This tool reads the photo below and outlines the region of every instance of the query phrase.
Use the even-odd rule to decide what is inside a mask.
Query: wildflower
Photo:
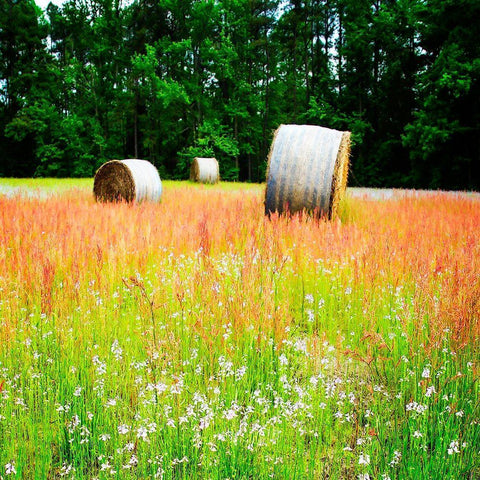
[[[163,382],[159,382],[155,384],[154,383],[153,388],[158,392],[156,393],[160,394],[167,390],[168,386],[164,383]],[[147,388],[150,387],[150,383],[147,387]]]
[[[99,439],[103,441],[104,442],[108,441],[111,437],[112,436],[106,433],[99,435]]]
[[[148,430],[143,426],[141,426],[137,428],[137,438],[141,438],[142,439],[146,442],[149,442],[148,435]]]
[[[68,426],[68,429],[69,433],[73,433],[77,426],[79,426],[81,422],[80,423],[80,419],[78,415],[74,415],[71,420]]]
[[[5,474],[8,475],[14,474],[18,473],[16,471],[14,462],[10,462],[5,465]]]
[[[430,369],[427,367],[426,366],[423,370],[422,374],[422,378],[430,378]]]
[[[413,402],[410,403],[406,405],[406,410],[409,411],[414,411],[418,413],[419,414],[423,414],[428,408],[428,406],[426,405],[418,404],[418,403],[413,401]]]
[[[108,460],[101,464],[100,470],[103,471],[110,470],[111,472],[112,466]]]
[[[455,453],[460,453],[458,440],[455,440],[450,443],[448,450],[447,450],[449,455],[453,455]]]
[[[89,443],[89,437],[91,432],[88,429],[85,425],[82,425],[80,428],[80,436],[82,437],[80,441],[80,445],[81,444]]]
[[[413,437],[416,438],[422,438],[423,436],[423,435],[420,431],[416,430],[413,434]]]
[[[217,451],[217,446],[212,442],[208,442],[210,443],[207,443],[208,448],[209,446],[210,451],[215,452]]]
[[[120,424],[117,428],[119,434],[124,435],[128,433],[130,429],[131,428],[127,425],[123,424],[121,426]]]
[[[117,339],[115,339],[111,347],[111,351],[117,361],[121,360],[122,359],[123,349],[121,348]]]
[[[359,474],[358,476],[358,480],[370,480],[370,477],[368,473],[364,473],[366,474]]]
[[[235,373],[235,377],[236,381],[240,380],[245,374],[247,370],[247,366],[241,366]]]
[[[367,454],[360,454],[358,463],[360,464],[358,465],[369,465],[370,463],[370,456]]]
[[[105,405],[105,407],[115,406],[117,403],[116,399],[112,398],[114,399],[108,399]]]
[[[283,353],[281,356],[280,354],[279,361],[281,365],[288,365],[289,361],[288,363],[288,359]]]
[[[402,456],[400,451],[394,451],[392,460],[390,461],[390,465],[393,466],[398,464],[398,462],[399,464]]]
[[[312,294],[306,294],[305,297],[305,301],[308,303],[312,304],[314,302],[314,298]]]
[[[61,469],[59,474],[60,474],[61,477],[69,475],[73,470],[74,473],[75,469],[72,464],[68,464],[64,462]]]
[[[74,396],[79,397],[81,394],[82,388],[81,386],[77,386],[74,392],[73,393]]]
[[[457,411],[455,414],[457,417],[463,417],[464,415],[464,411],[462,410]]]
[[[425,396],[429,398],[430,397],[435,393],[436,393],[435,387],[433,385],[429,387],[428,387],[425,393]]]
[[[236,417],[237,416],[236,411],[232,408],[230,409],[225,411],[223,415],[227,420],[230,420]]]

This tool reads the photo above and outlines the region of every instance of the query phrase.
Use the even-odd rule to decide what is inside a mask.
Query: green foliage
[[[479,81],[480,77],[479,24],[470,20],[480,15],[480,8],[476,0],[463,0],[460,8],[454,0],[328,0],[314,1],[244,0],[214,1],[136,0],[127,7],[120,2],[67,0],[61,7],[52,4],[42,13],[31,0],[0,1],[0,175],[90,175],[99,164],[111,158],[140,157],[152,161],[166,177],[184,178],[192,155],[211,153],[219,157],[223,178],[263,182],[272,133],[281,123],[305,123],[352,131],[354,141],[351,182],[358,185],[451,188],[478,188],[480,182]]]
[[[235,164],[235,159],[239,154],[238,142],[232,136],[225,127],[216,122],[210,122],[206,121],[199,127],[198,136],[194,145],[187,148],[183,151],[179,153],[179,160],[177,164],[177,172],[178,178],[188,178],[190,166],[194,157],[215,157],[219,163],[220,175],[223,180],[238,180],[238,170]]]

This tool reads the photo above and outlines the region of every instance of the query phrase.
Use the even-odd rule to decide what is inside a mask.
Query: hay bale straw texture
[[[97,201],[116,202],[114,201],[139,202],[146,201],[157,202],[160,200],[162,192],[162,183],[158,172],[154,165],[145,160],[135,159],[126,159],[124,160],[113,160],[104,164],[97,170],[94,180],[94,195]]]
[[[343,132],[318,126],[304,125],[281,125],[275,132],[268,160],[265,200],[265,213],[269,215],[274,212],[283,213],[288,212],[293,213],[304,210],[315,213],[318,217],[327,215],[330,219],[336,215],[337,207],[345,192],[348,172],[350,145],[350,132]]]
[[[213,184],[219,182],[219,166],[218,161],[214,158],[209,158],[195,157],[192,163],[190,171],[190,180],[196,182],[205,183],[209,183]]]

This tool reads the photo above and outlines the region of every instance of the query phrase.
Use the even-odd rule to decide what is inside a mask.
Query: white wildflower
[[[305,297],[305,301],[310,304],[312,304],[314,302],[314,298],[312,294],[306,294]]]
[[[237,415],[236,410],[232,408],[225,411],[224,411],[223,415],[225,419],[230,420],[236,417]]]
[[[420,404],[414,401],[406,405],[406,410],[409,411],[414,411],[419,414],[423,414],[428,408],[428,405],[426,405]]]
[[[109,470],[111,474],[112,472],[113,467],[109,462],[108,460],[101,464],[100,470],[103,471]]]
[[[281,365],[288,365],[289,361],[288,363],[288,359],[283,353],[281,356],[280,354],[279,361]]]
[[[433,386],[428,387],[425,393],[425,396],[429,398],[430,397],[435,393],[436,393],[435,386],[431,385]]]
[[[147,427],[141,426],[137,428],[137,438],[140,438],[146,442],[149,442],[148,433]]]
[[[110,398],[112,399],[108,399],[105,405],[105,407],[109,407],[114,406],[117,404],[117,400],[114,398]]]
[[[68,476],[70,473],[75,471],[75,469],[72,464],[68,464],[64,462],[60,471],[59,474],[61,477],[66,476]]]
[[[392,460],[390,462],[390,466],[393,466],[399,464],[402,456],[400,451],[394,451]]]
[[[451,442],[448,449],[448,453],[449,455],[453,455],[455,453],[460,453],[458,440],[455,440]]]
[[[119,434],[123,435],[127,434],[130,430],[130,427],[128,425],[122,424],[123,425],[119,425],[117,428]]]
[[[358,461],[359,465],[369,465],[370,463],[370,456],[367,454],[360,454],[359,459]]]
[[[7,475],[16,474],[17,472],[15,467],[15,463],[13,461],[8,463],[5,466],[5,474]]]
[[[115,339],[111,347],[111,351],[117,361],[121,360],[122,359],[123,349],[121,348],[117,339]]]

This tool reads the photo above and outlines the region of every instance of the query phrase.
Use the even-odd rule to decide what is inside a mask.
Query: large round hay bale
[[[218,162],[215,158],[211,158],[195,157],[192,163],[190,171],[190,180],[196,182],[205,183],[209,183],[213,184],[219,182],[219,167]]]
[[[160,177],[158,172],[154,165],[145,160],[133,159],[127,159],[123,160],[112,160],[102,165],[97,171],[95,175],[93,192],[97,201],[123,201],[130,202],[135,201],[139,202],[144,201],[149,201],[156,202],[160,200],[162,192],[162,186]]]
[[[292,213],[305,210],[312,212],[320,217],[325,215],[331,218],[336,214],[336,209],[346,189],[349,162],[350,140],[350,132],[344,132],[317,126],[305,125],[281,125],[275,132],[268,160],[265,200],[265,213],[269,215],[274,212],[283,213],[288,212]]]

